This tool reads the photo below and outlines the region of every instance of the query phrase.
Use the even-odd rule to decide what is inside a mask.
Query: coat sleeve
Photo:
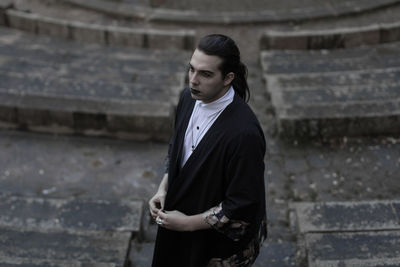
[[[229,150],[226,170],[228,183],[225,192],[225,199],[218,205],[205,212],[203,216],[206,222],[216,230],[224,234],[233,240],[238,241],[246,234],[248,229],[256,222],[256,218],[263,216],[259,213],[265,212],[264,166],[265,142],[262,132],[257,132],[242,134],[231,142],[228,149]]]

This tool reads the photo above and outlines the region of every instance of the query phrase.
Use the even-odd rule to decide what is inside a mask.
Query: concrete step
[[[223,24],[228,25],[233,24],[256,23],[302,22],[304,21],[348,15],[371,11],[385,7],[398,4],[398,1],[392,0],[379,1],[379,3],[366,0],[341,2],[333,1],[322,2],[318,1],[303,1],[299,2],[287,1],[278,2],[274,1],[254,1],[250,4],[242,1],[222,1],[217,4],[211,1],[207,1],[207,4],[199,4],[194,1],[150,1],[149,5],[140,5],[126,1],[120,2],[115,2],[103,0],[92,0],[83,2],[78,0],[68,0],[67,2],[71,4],[122,18],[139,19],[154,22],[193,23],[198,24]]]
[[[32,130],[66,133],[91,134],[115,137],[123,137],[140,140],[151,139],[161,141],[168,140],[171,132],[174,109],[177,103],[179,92],[184,88],[186,60],[181,52],[168,53],[155,50],[106,48],[96,45],[80,45],[43,38],[5,29],[0,31],[4,37],[0,43],[0,74],[2,82],[0,89],[2,100],[0,107],[2,111],[0,116],[4,126]]]
[[[332,28],[317,30],[295,30],[291,31],[283,30],[271,30],[264,33],[261,40],[261,45],[262,49],[288,49],[297,50],[320,49],[333,49],[357,47],[365,45],[376,45],[376,44],[400,41],[400,21],[398,20],[391,23],[379,23],[373,22],[369,25],[350,28],[351,27],[339,28]]]
[[[271,74],[289,74],[312,73],[338,72],[371,69],[383,69],[400,66],[400,61],[398,57],[400,53],[400,46],[398,42],[393,44],[377,46],[366,48],[347,49],[331,51],[322,50],[314,51],[261,51],[261,61],[264,71]]]
[[[188,57],[189,53],[184,51],[165,51],[154,49],[124,48],[120,47],[106,47],[94,44],[79,44],[69,41],[63,41],[52,38],[42,37],[31,34],[27,34],[23,32],[14,30],[8,28],[0,27],[0,45],[2,56],[23,57],[28,57],[38,61],[49,61],[49,63],[69,63],[78,61],[83,63],[87,62],[109,64],[118,61],[121,63],[137,66],[136,70],[143,67],[146,71],[146,66],[141,66],[147,62],[152,63],[155,70],[160,70],[165,69],[164,72],[171,68],[170,72],[176,71],[177,69],[174,63],[180,63]],[[161,65],[154,64],[158,62]]]
[[[333,18],[310,21],[306,21],[296,24],[287,24],[283,27],[269,27],[264,29],[260,42],[261,49],[292,49],[296,50],[315,49],[333,49],[355,47],[398,41],[400,40],[400,21],[398,15],[400,11],[400,4],[396,4],[382,8],[371,10],[368,12],[361,12],[355,13],[350,16],[338,16]]]
[[[27,266],[54,266],[61,267],[72,266],[81,267],[85,266],[114,267],[121,267],[126,266],[126,254],[128,250],[131,236],[130,232],[101,232],[96,235],[81,233],[55,232],[47,232],[32,231],[20,229],[19,230],[0,228],[0,234],[2,238],[0,240],[0,262],[1,266],[16,266],[20,267]]]
[[[284,266],[291,267],[297,267],[295,258],[296,250],[295,246],[291,243],[285,243],[287,242],[280,243],[276,243],[268,242],[268,238],[260,249],[260,253],[254,264],[254,267],[266,267],[264,266],[273,267],[280,267]]]
[[[335,202],[314,203],[306,202],[292,203],[291,208],[293,214],[291,223],[294,229],[298,230],[299,248],[309,265],[310,266],[399,266],[400,262],[400,219],[399,214],[400,202],[396,200],[390,200],[386,201]]]
[[[290,90],[282,90],[279,95],[279,100],[278,97],[278,93],[274,94],[273,101],[279,105],[279,109],[301,108],[302,107],[333,105],[345,103],[353,103],[358,102],[362,105],[364,101],[368,106],[368,102],[373,102],[384,105],[386,101],[390,101],[394,99],[400,99],[400,85],[398,82],[390,83],[384,80],[385,84],[378,84],[378,82],[382,82],[382,80],[378,80],[375,84],[363,85],[326,86],[320,85],[312,87],[291,87]],[[341,113],[338,109],[335,117],[340,117],[346,115]]]
[[[194,42],[194,31],[188,30],[174,30],[139,28],[133,28],[118,26],[111,26],[95,23],[80,22],[79,20],[75,20],[61,19],[56,16],[52,17],[34,13],[29,13],[13,9],[8,9],[3,12],[3,24],[13,28],[43,35],[60,38],[73,40],[79,42],[85,42],[101,44],[105,45],[160,49],[192,49]]]
[[[400,201],[394,200],[389,201],[369,201],[347,202],[334,202],[318,203],[304,202],[292,204],[291,208],[294,212],[296,217],[296,226],[300,233],[330,232],[365,231],[400,230],[400,206]]]
[[[347,267],[354,266],[365,266],[369,267],[388,266],[400,266],[400,231],[385,231],[381,232],[353,233],[308,234],[306,236],[306,240],[308,251],[308,266],[312,267],[341,266]]]
[[[268,74],[267,78],[269,83],[268,87],[272,90],[276,87],[271,85],[278,82],[281,90],[291,90],[291,88],[304,88],[317,87],[326,84],[333,87],[360,85],[370,85],[374,84],[381,85],[381,81],[383,81],[387,84],[396,84],[400,78],[400,67],[394,67],[392,68],[378,69],[354,70],[350,72],[346,71],[329,72],[319,73],[296,73],[287,75],[285,74]]]
[[[265,51],[261,53],[261,58],[266,86],[276,113],[278,124],[278,131],[283,138],[291,137],[308,138],[312,137],[396,134],[400,132],[400,100],[398,79],[400,64],[400,46],[397,42],[393,44],[370,47],[329,51],[324,50],[316,51]]]
[[[141,223],[143,212],[143,202],[128,200],[119,201],[66,198],[61,199],[49,198],[15,196],[6,194],[0,194],[0,233],[2,237],[0,243],[0,264],[6,263],[12,266],[23,266],[31,264],[35,266],[70,266],[85,266],[87,262],[93,266],[125,266],[132,235],[138,235],[141,230]]]
[[[32,197],[26,197],[0,194],[0,228],[9,228],[22,229],[34,231],[49,232],[67,231],[70,233],[108,231],[129,232],[138,235],[141,229],[141,223],[143,212],[143,202],[130,200],[119,201],[103,200],[81,199],[63,199]]]

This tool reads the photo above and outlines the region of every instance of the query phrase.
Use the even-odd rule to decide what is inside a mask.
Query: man
[[[260,246],[266,236],[266,224],[264,174],[264,158],[266,147],[263,132],[254,114],[246,103],[249,91],[246,79],[247,69],[240,59],[240,52],[233,40],[223,35],[209,35],[202,38],[193,54],[189,64],[189,79],[190,87],[182,93],[177,109],[174,134],[171,140],[168,155],[168,167],[157,192],[149,202],[151,215],[159,226],[153,258],[153,267],[251,266],[258,254]]]

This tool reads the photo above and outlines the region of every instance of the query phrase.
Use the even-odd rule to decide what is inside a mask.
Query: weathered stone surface
[[[264,49],[292,49],[296,50],[317,49],[332,49],[356,47],[364,45],[375,45],[382,42],[395,41],[399,41],[398,34],[400,27],[400,22],[394,22],[396,23],[384,24],[371,24],[367,26],[356,27],[313,30],[303,30],[281,31],[271,30],[266,32],[263,36],[261,42],[261,47]]]
[[[0,219],[0,227],[16,227],[20,229],[28,229],[44,231],[67,231],[71,232],[98,231],[126,231],[138,233],[140,230],[141,219],[143,211],[143,201],[121,201],[121,202],[101,200],[79,199],[56,199],[12,196],[0,195],[0,208],[1,212]]]
[[[158,49],[162,48],[173,49],[182,48],[186,48],[188,49],[190,47],[185,47],[185,32],[183,31],[179,34],[172,35],[161,31],[152,30],[148,30],[147,32],[146,39],[146,45],[150,48]]]
[[[333,88],[347,86],[345,87],[365,85],[367,86],[378,85],[382,86],[382,82],[389,85],[395,85],[400,78],[400,68],[395,68],[352,71],[351,72],[343,71],[319,73],[302,73],[286,75],[285,74],[269,75],[267,78],[270,85],[270,90],[274,90],[275,86],[279,84],[281,90],[286,90],[291,91],[291,88],[314,88],[324,83]]]
[[[12,7],[13,1],[14,0],[0,0],[0,9],[5,9],[10,7],[11,5]]]
[[[151,8],[147,5],[132,3],[98,0],[88,0],[83,2],[78,0],[68,0],[69,3],[122,18],[143,19],[156,22],[192,23],[207,24],[213,23],[222,24],[266,23],[273,22],[302,21],[324,17],[334,17],[349,14],[359,13],[396,4],[396,0],[383,0],[379,2],[359,1],[342,2],[332,1],[322,3],[312,1],[296,5],[296,2],[291,1],[271,2],[255,2],[250,5],[246,2],[238,2],[234,3],[231,1],[219,2],[215,4],[210,3],[206,5],[199,4],[196,2],[182,1],[156,2],[150,5],[162,8]],[[180,5],[186,6],[186,8],[172,8]]]
[[[49,36],[54,37],[67,39],[70,35],[69,26],[66,22],[62,21],[59,21],[55,19],[49,18],[43,18],[39,17],[37,20],[37,26],[39,35],[40,34]]]
[[[122,46],[140,47],[162,49],[192,49],[195,32],[188,30],[159,30],[142,28],[138,29],[133,29],[124,27],[112,26],[108,26],[97,24],[93,24],[76,21],[71,21],[54,18],[32,13],[28,13],[15,10],[8,10],[3,17],[7,17],[10,21],[10,27],[18,29],[40,34],[67,39],[71,39],[80,42],[84,42]]]
[[[108,44],[113,45],[119,45],[135,47],[144,47],[144,43],[145,31],[135,31],[131,29],[118,27],[113,27],[111,26],[107,28],[107,40]]]
[[[293,207],[296,213],[299,231],[302,233],[313,232],[356,231],[370,231],[379,230],[400,229],[400,222],[394,210],[394,205],[399,205],[399,203],[395,201],[368,201],[363,202],[339,202],[317,203],[302,203],[294,204]]]
[[[71,33],[72,39],[79,42],[88,42],[100,44],[106,44],[105,29],[105,28],[98,25],[90,25],[78,22],[72,22],[71,24],[70,22]]]
[[[400,64],[399,57],[400,53],[398,44],[391,44],[368,48],[346,49],[339,51],[284,51],[262,52],[262,62],[267,90],[271,96],[278,120],[278,129],[281,136],[289,138],[295,136],[302,138],[334,136],[353,136],[362,135],[393,134],[400,132],[400,108],[399,95],[400,89],[398,83]]]
[[[259,256],[254,264],[254,267],[266,267],[264,266],[273,267],[280,267],[284,266],[291,267],[297,266],[295,260],[295,255],[296,251],[295,247],[291,244],[287,243],[278,244],[268,243],[268,241],[265,241],[264,245],[261,247]]]
[[[312,267],[327,266],[400,266],[400,260],[400,232],[398,231],[384,231],[380,232],[356,233],[340,233],[318,234],[307,234],[306,238],[308,257],[308,266]]]
[[[1,0],[0,3],[0,25],[5,25],[6,23],[6,19],[5,10],[9,8],[13,5],[13,0]]]
[[[13,10],[7,10],[6,12],[6,16],[10,27],[21,30],[27,31],[33,33],[37,32],[37,21],[38,17],[37,15],[20,12]]]
[[[173,117],[174,107],[177,103],[179,93],[184,87],[184,57],[173,51],[166,53],[158,50],[132,49],[109,49],[97,46],[69,44],[54,40],[32,36],[1,29],[0,33],[6,37],[0,41],[0,77],[2,81],[0,92],[2,99],[1,107],[7,111],[2,116],[4,121],[25,129],[43,131],[55,131],[54,126],[60,126],[56,132],[87,134],[132,138],[141,140],[148,139],[164,141],[169,139]]]
[[[0,263],[4,266],[87,266],[86,263],[90,266],[117,266],[122,267],[125,263],[125,259],[131,237],[131,233],[107,232],[101,232],[96,235],[83,233],[53,232],[43,232],[24,230],[17,230],[0,228],[1,237],[0,242]]]

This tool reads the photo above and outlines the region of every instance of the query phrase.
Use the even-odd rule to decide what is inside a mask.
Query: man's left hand
[[[163,224],[159,225],[167,229],[177,231],[192,231],[190,216],[188,216],[183,213],[176,210],[172,211],[164,211],[160,210],[158,213],[158,218],[162,219],[162,223]]]

